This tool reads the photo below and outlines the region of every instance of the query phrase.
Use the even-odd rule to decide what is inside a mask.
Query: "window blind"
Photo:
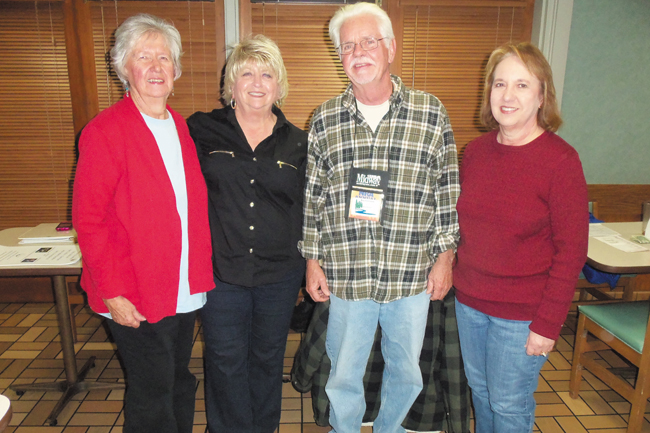
[[[490,54],[495,48],[509,41],[519,42],[530,39],[530,29],[532,25],[527,19],[532,3],[527,1],[480,1],[462,2],[411,0],[402,5],[402,69],[401,76],[406,85],[436,95],[446,107],[450,117],[458,149],[461,155],[466,144],[487,130],[480,124],[479,113],[482,96],[485,67]]]
[[[348,81],[328,34],[329,19],[341,5],[299,5],[282,3],[266,4],[252,4],[252,28],[254,34],[263,34],[274,40],[280,48],[287,71],[290,88],[288,96],[282,109],[287,119],[299,127],[307,130],[312,113],[321,103],[341,93],[346,88]]]
[[[221,69],[224,64],[223,20],[213,2],[185,1],[93,1],[91,5],[91,9],[99,105],[101,111],[121,99],[124,93],[123,86],[111,68],[109,52],[114,43],[114,31],[126,18],[139,13],[148,13],[172,22],[181,35],[183,50],[181,61],[183,68],[182,76],[174,83],[174,95],[170,95],[168,103],[174,110],[187,117],[196,111],[209,111],[219,106]]]
[[[504,42],[530,40],[534,0],[384,0],[383,4],[392,21],[398,47],[397,58],[390,70],[401,77],[407,86],[432,93],[442,101],[449,113],[460,155],[467,143],[484,132],[478,117],[482,92],[484,68],[491,51]],[[341,4],[293,4],[289,2],[250,4],[250,0],[240,0],[248,3],[253,33],[262,33],[275,40],[281,49],[289,77],[290,91],[283,110],[289,119],[299,127],[307,128],[313,110],[324,101],[342,92],[348,82],[328,35],[329,20]]]
[[[15,2],[3,1],[0,16],[0,104],[0,211],[0,229],[19,226],[33,226],[40,223],[61,221],[70,219],[71,193],[75,162],[75,149],[63,19],[62,3],[41,1],[29,2]]]

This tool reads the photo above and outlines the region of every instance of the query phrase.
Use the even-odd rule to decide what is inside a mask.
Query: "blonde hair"
[[[256,35],[245,38],[232,48],[233,50],[227,61],[222,92],[223,101],[227,104],[231,101],[234,84],[239,74],[250,60],[260,66],[264,66],[270,68],[277,80],[279,93],[279,98],[276,104],[280,107],[288,94],[289,85],[286,71],[280,50],[275,42],[263,35]]]
[[[556,98],[556,92],[554,87],[551,67],[539,49],[528,42],[523,42],[517,44],[507,43],[496,49],[491,54],[487,64],[483,92],[483,98],[480,111],[481,122],[490,129],[497,129],[499,125],[492,113],[490,100],[495,71],[498,64],[508,56],[515,55],[522,61],[530,73],[539,80],[543,97],[542,105],[537,113],[537,124],[546,131],[555,132],[561,127],[562,121]]]

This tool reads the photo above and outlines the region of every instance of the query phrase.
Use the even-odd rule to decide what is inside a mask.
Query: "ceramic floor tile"
[[[570,370],[555,370],[551,371],[544,371],[541,373],[543,378],[548,381],[566,381],[570,379]]]
[[[44,423],[51,409],[61,396],[60,392],[28,392],[20,396],[8,388],[12,384],[40,382],[47,382],[64,377],[61,347],[55,307],[51,304],[0,304],[0,388],[12,401],[14,413],[11,424],[5,433],[122,433],[124,390],[101,390],[76,394],[58,418],[59,424],[52,427]],[[624,433],[630,406],[628,402],[585,370],[578,401],[570,398],[568,391],[576,318],[573,312],[568,318],[556,345],[542,371],[535,397],[538,402],[535,433]],[[79,369],[91,355],[96,357],[95,365],[88,373],[87,380],[124,381],[124,375],[102,319],[95,315],[85,306],[74,306],[73,311],[77,327],[78,341],[75,345]],[[283,383],[282,421],[276,433],[328,433],[330,427],[319,427],[313,421],[313,413],[310,395],[297,393],[289,383]],[[193,433],[205,433],[206,421],[203,379],[203,366],[204,340],[197,320],[190,370],[197,376],[196,405]],[[604,345],[598,344],[599,352],[589,353],[590,357],[605,366],[624,367],[628,364]],[[287,338],[284,366],[285,374],[289,373],[295,352],[301,343],[302,335],[291,331]],[[645,422],[642,431],[650,433],[650,423]],[[360,433],[371,433],[372,427],[364,426]]]
[[[562,337],[557,340],[555,347],[555,350],[560,352],[565,351],[573,351],[573,346],[564,338]]]
[[[21,322],[27,318],[28,314],[25,314],[17,313],[12,315],[1,323],[0,326],[3,327],[15,327]]]
[[[569,394],[569,392],[558,392],[559,397],[563,400],[564,404],[569,408],[572,414],[577,415],[593,415],[594,411],[590,408],[588,404],[580,398],[573,399]]]
[[[28,350],[12,351],[8,350],[0,354],[0,358],[11,359],[33,359],[37,357],[40,353],[40,351],[26,351]]]
[[[571,410],[564,404],[547,404],[543,405],[537,405],[536,410],[536,416],[542,417],[549,416],[563,416],[572,414]]]
[[[0,377],[5,378],[14,378],[18,377],[23,370],[29,365],[31,361],[27,360],[19,359],[14,359],[10,365],[3,369],[4,370],[0,373]]]
[[[84,426],[90,426],[111,425],[115,423],[119,414],[117,413],[81,413],[77,412],[72,418],[69,422],[69,425]]]
[[[117,350],[117,347],[115,343],[109,342],[95,342],[91,343],[89,342],[83,345],[83,350],[89,351],[94,350],[100,351],[102,350],[109,351],[113,351]]]
[[[47,347],[48,343],[44,342],[24,342],[20,341],[13,343],[8,349],[8,351],[41,351]]]
[[[631,409],[631,405],[629,402],[625,401],[620,401],[622,402],[613,402],[609,403],[613,409],[614,412],[620,414],[629,414],[629,413]]]
[[[580,423],[578,419],[574,417],[556,417],[555,419],[565,432],[570,433],[588,433],[584,426]]]
[[[47,330],[47,327],[37,326],[33,326],[35,327],[32,327],[20,337],[20,341],[25,341],[23,342],[32,341],[36,341],[41,335],[41,334]]]
[[[47,378],[53,380],[59,377],[63,373],[63,368],[57,369],[46,369],[28,368],[21,374],[20,378]]]
[[[537,427],[541,433],[565,433],[563,429],[559,425],[553,417],[536,417],[535,423]]]
[[[92,412],[102,413],[104,412],[115,413],[119,413],[123,408],[123,403],[116,401],[84,401],[80,406],[78,410],[79,413]]]
[[[625,427],[626,423],[623,418],[617,415],[598,415],[594,416],[578,416],[579,420],[586,429],[607,428],[616,428]]]
[[[582,391],[579,396],[594,412],[596,414],[601,415],[614,414],[615,412],[614,408],[596,391]]]
[[[557,393],[553,392],[535,392],[535,399],[538,404],[561,404],[562,400]]]
[[[559,370],[569,370],[571,367],[570,363],[558,352],[554,351],[549,354],[549,358],[548,362],[552,364],[555,369]]]
[[[16,326],[23,327],[31,327],[35,325],[43,316],[43,314],[29,314]]]
[[[16,433],[63,433],[63,427],[51,427],[19,427],[13,432]]]

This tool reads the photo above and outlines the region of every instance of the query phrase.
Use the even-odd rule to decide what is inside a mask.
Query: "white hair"
[[[343,7],[336,12],[330,21],[329,28],[329,35],[335,47],[339,48],[340,42],[340,32],[341,28],[346,21],[351,18],[364,15],[369,15],[376,19],[382,38],[388,38],[383,42],[388,48],[390,40],[394,39],[394,34],[391,21],[387,13],[380,7],[373,3],[359,2],[360,3],[351,4]]]
[[[129,85],[124,69],[127,59],[127,57],[138,42],[143,36],[153,34],[159,34],[165,38],[167,47],[169,48],[174,69],[174,80],[178,79],[181,75],[182,71],[182,67],[180,59],[183,53],[180,34],[174,26],[165,20],[155,16],[147,14],[139,14],[128,18],[119,26],[115,32],[115,44],[111,51],[111,62],[115,71],[123,85],[128,89]]]

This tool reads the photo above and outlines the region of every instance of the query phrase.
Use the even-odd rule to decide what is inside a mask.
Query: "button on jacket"
[[[301,233],[304,179],[307,148],[307,133],[287,121],[281,110],[273,106],[273,112],[277,118],[272,134],[252,150],[236,119],[235,112],[230,106],[209,113],[197,112],[188,119],[190,133],[196,144],[202,171],[208,187],[209,203],[209,216],[212,234],[215,275],[222,281],[232,284],[250,287],[277,282],[289,271],[305,264],[297,248]]]

